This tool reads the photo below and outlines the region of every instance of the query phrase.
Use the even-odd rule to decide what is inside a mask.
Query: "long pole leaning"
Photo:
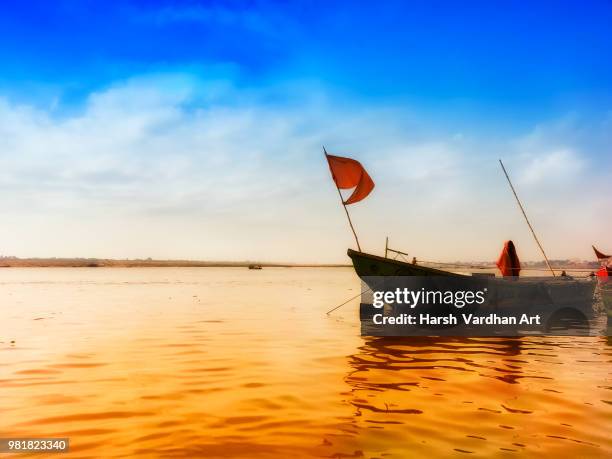
[[[349,224],[354,236],[359,252],[361,252],[359,241],[351,219],[348,210],[336,181],[336,180],[330,167],[330,171],[333,180],[338,192],[341,203],[345,211]],[[323,147],[325,157],[327,162],[327,153],[325,147]],[[329,166],[329,161],[328,164]]]
[[[347,304],[351,301],[354,300],[364,294],[369,292],[372,288],[367,288],[367,289],[352,297],[328,311],[327,310],[326,315],[330,314],[341,307]]]
[[[538,246],[544,257],[546,263],[554,278],[555,277],[555,273],[541,244],[537,237],[535,232],[529,220],[518,196],[516,192],[509,176],[507,172],[501,159],[498,159],[507,180],[516,200],[520,209],[531,232]]]

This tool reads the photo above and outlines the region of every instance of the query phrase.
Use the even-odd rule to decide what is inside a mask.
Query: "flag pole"
[[[361,249],[357,235],[351,220],[350,215],[339,188],[337,185],[336,181],[330,166],[330,172],[332,176],[333,181],[336,186],[340,199],[341,202],[343,206],[349,223],[349,225],[353,233],[359,252],[361,252]],[[324,153],[327,161],[327,153],[325,147],[323,146]],[[329,161],[328,164],[329,166]]]
[[[533,236],[539,248],[543,255],[547,265],[552,274],[555,278],[555,273],[541,244],[537,237],[533,228],[529,220],[518,196],[515,190],[508,174],[501,159],[498,160],[500,164],[512,191],[520,209]]]

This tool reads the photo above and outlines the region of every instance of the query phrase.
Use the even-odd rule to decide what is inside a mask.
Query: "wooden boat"
[[[363,292],[360,310],[362,314],[362,325],[372,317],[373,310],[370,298],[364,297],[364,293],[370,292],[375,301],[380,302],[380,293],[400,292],[400,287],[404,286],[403,292],[449,293],[464,297],[469,293],[471,298],[479,292],[481,302],[449,301],[420,302],[421,310],[433,311],[443,316],[451,308],[481,312],[503,312],[546,313],[547,322],[546,329],[550,331],[550,324],[558,312],[570,310],[585,324],[598,314],[594,307],[596,300],[595,290],[598,283],[593,279],[578,280],[566,275],[556,276],[519,199],[501,160],[500,164],[516,200],[553,276],[549,278],[518,278],[521,268],[513,241],[506,241],[504,248],[496,264],[503,277],[499,278],[490,273],[468,275],[418,264],[414,257],[412,263],[387,257],[389,250],[404,258],[407,254],[388,248],[388,238],[384,257],[362,252],[357,234],[351,220],[347,206],[363,200],[373,189],[375,185],[361,163],[350,158],[328,155],[324,147],[326,158],[358,250],[349,249],[347,253],[358,275],[369,288]],[[387,303],[381,307],[399,310],[401,302],[390,301],[391,305]],[[350,197],[345,200],[340,189],[354,189]],[[382,306],[377,303],[377,310]]]
[[[355,271],[360,278],[371,276],[445,276],[462,277],[462,275],[438,269],[422,266],[415,263],[409,263],[399,260],[388,258],[348,249],[347,254],[352,260]]]
[[[412,263],[392,258],[384,257],[348,249],[347,254],[351,259],[357,275],[361,278],[372,276],[444,276],[467,279],[477,276],[481,276],[484,274],[468,275],[430,267],[417,264],[415,259]],[[577,280],[567,276],[561,276],[555,277],[550,276],[533,278],[539,282],[556,281]],[[503,282],[505,278],[494,278],[498,281]],[[494,277],[494,273],[483,275],[489,277]],[[530,278],[522,278],[522,280],[527,280]],[[588,280],[583,281],[593,283]]]
[[[430,267],[395,259],[375,255],[349,249],[347,253],[351,259],[356,273],[371,290],[391,290],[409,285],[414,289],[422,287],[448,289],[477,289],[488,287],[488,301],[480,307],[467,307],[461,311],[483,313],[487,311],[497,312],[540,314],[543,320],[543,332],[549,332],[552,326],[568,317],[589,329],[600,315],[597,290],[598,283],[594,278],[576,279],[569,276],[545,277],[524,277],[518,281],[516,277],[497,277],[493,274],[462,274]],[[362,303],[360,309],[363,321],[369,321],[375,311],[369,303]]]

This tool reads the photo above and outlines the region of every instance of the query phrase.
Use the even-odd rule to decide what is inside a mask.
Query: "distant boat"
[[[257,264],[252,264],[248,266],[248,269],[253,270],[261,270],[262,268],[262,266]]]

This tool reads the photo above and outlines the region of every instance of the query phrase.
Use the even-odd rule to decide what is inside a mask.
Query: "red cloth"
[[[609,270],[612,268],[608,268],[604,266],[603,265],[597,273],[597,276],[601,278],[608,278],[610,273]]]
[[[325,154],[329,165],[332,176],[336,184],[339,189],[348,189],[355,188],[351,196],[343,203],[347,205],[359,202],[369,195],[375,186],[373,181],[360,163],[353,159]]]
[[[519,259],[517,255],[515,247],[512,241],[505,241],[504,247],[496,264],[500,270],[503,276],[519,276],[521,268]]]

